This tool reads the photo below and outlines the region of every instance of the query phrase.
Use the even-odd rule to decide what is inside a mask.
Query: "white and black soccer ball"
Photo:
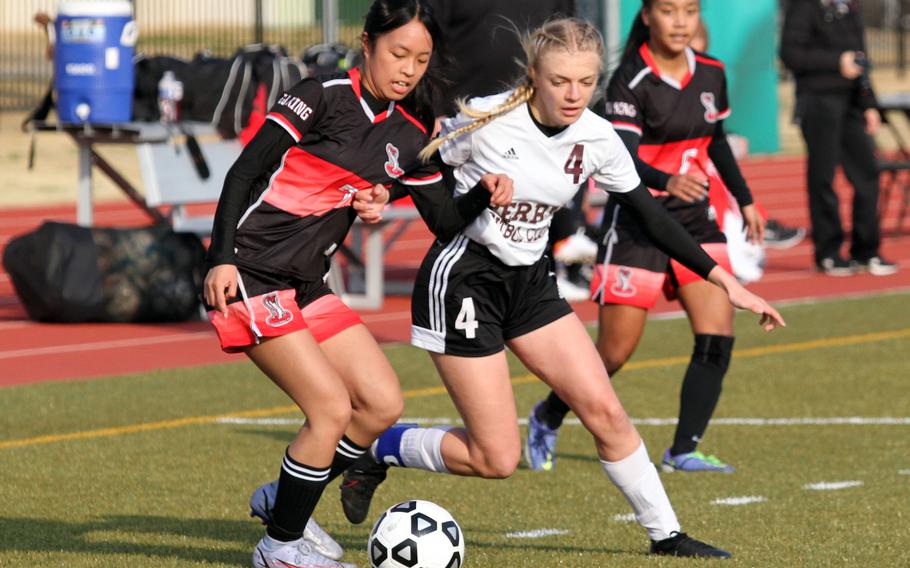
[[[386,510],[379,518],[373,528],[368,541],[368,552],[372,568],[461,568],[464,563],[464,538],[459,525],[448,511],[432,502],[420,500],[413,500],[400,503]]]

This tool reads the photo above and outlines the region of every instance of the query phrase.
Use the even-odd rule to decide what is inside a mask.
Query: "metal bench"
[[[240,142],[219,140],[199,144],[209,171],[209,177],[202,180],[184,143],[144,143],[137,145],[147,204],[155,208],[165,206],[171,207],[170,220],[176,231],[192,232],[203,237],[211,234],[213,214],[190,214],[188,205],[216,203],[220,195],[225,175],[242,150]],[[387,287],[399,293],[408,290],[410,285],[385,281],[384,258],[387,250],[419,214],[413,206],[392,206],[387,209],[380,224],[364,224],[357,220],[352,230],[351,246],[343,248],[341,252],[347,257],[347,286],[340,262],[334,258],[328,281],[329,285],[347,304],[356,309],[376,309],[381,308]],[[387,236],[384,229],[394,226],[394,230]]]

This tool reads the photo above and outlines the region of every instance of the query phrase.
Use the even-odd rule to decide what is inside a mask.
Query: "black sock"
[[[329,473],[328,482],[330,482],[338,477],[342,473],[355,461],[366,452],[368,448],[362,447],[351,441],[347,436],[343,436],[337,447]]]
[[[297,462],[286,452],[280,473],[276,498],[271,520],[267,529],[267,534],[277,540],[287,542],[301,538],[306,524],[314,510],[328,481],[330,471],[330,467],[318,468]]]
[[[675,455],[693,452],[702,438],[717,404],[722,388],[722,382],[728,368],[735,338],[728,336],[697,334],[695,338],[695,345],[690,363],[686,372],[680,394],[680,407],[679,420],[670,454]]]
[[[566,415],[570,410],[569,406],[557,396],[552,390],[543,403],[538,406],[535,412],[535,417],[546,424],[549,429],[556,429],[560,427]]]

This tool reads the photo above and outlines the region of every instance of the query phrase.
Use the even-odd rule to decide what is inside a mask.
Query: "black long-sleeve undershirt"
[[[443,181],[437,184],[415,188],[398,183],[394,184],[390,190],[390,202],[410,196],[429,229],[441,242],[447,242],[469,225],[490,203],[491,193],[479,182],[464,195],[454,198],[455,181],[453,175],[453,168],[444,163],[437,151],[430,160],[437,163],[443,175]]]
[[[658,248],[706,280],[708,275],[717,264],[696,242],[680,223],[674,219],[662,205],[652,197],[645,185],[639,185],[636,189],[625,193],[610,193],[610,197],[633,213],[648,236]]]
[[[224,186],[216,211],[211,242],[207,257],[207,265],[234,264],[234,244],[238,223],[243,213],[250,205],[253,189],[262,179],[265,172],[271,172],[294,143],[290,135],[279,126],[267,121],[243,151],[226,176]],[[391,192],[398,197],[411,196],[419,213],[435,236],[443,242],[450,240],[476,218],[490,204],[490,194],[480,183],[462,197],[455,199],[444,181],[431,184],[422,186],[411,186],[394,183]]]
[[[271,172],[294,143],[293,139],[284,129],[270,121],[266,121],[256,135],[245,147],[226,175],[223,187],[216,210],[211,241],[207,255],[207,262],[209,266],[235,263],[234,245],[238,224],[243,213],[249,207],[254,188],[266,172]]]
[[[753,203],[753,198],[727,140],[722,121],[718,121],[708,149],[708,154],[727,187],[736,200],[741,209]],[[636,170],[645,185],[658,190],[665,191],[672,175],[646,163],[638,155],[640,135],[624,130],[617,130],[617,133],[629,151],[635,164]]]
[[[741,209],[753,203],[753,197],[743,176],[728,141],[723,125],[723,121],[719,121],[716,125],[715,131],[708,148],[708,154],[714,165],[731,194],[733,195]]]

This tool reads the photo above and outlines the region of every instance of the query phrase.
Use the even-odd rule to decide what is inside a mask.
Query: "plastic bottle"
[[[173,71],[168,70],[164,72],[162,77],[158,84],[158,100],[161,122],[167,124],[172,124],[179,121],[179,106],[183,96],[183,83],[177,79]]]

